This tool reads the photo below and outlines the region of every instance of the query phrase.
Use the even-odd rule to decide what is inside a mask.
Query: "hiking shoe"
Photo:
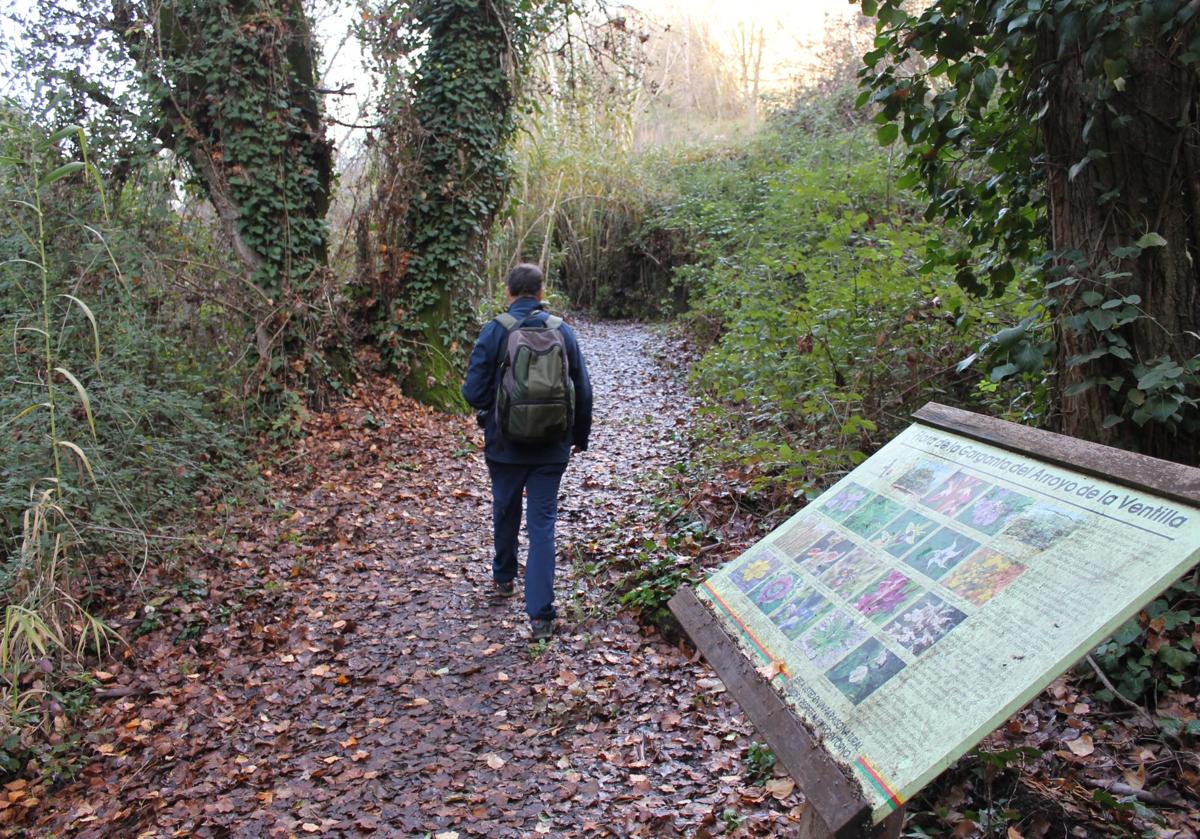
[[[515,592],[515,585],[512,579],[504,581],[494,580],[495,592],[499,597],[507,597],[512,596]]]
[[[534,618],[531,622],[532,640],[537,641],[546,640],[552,637],[554,630],[554,623],[552,619],[544,619]]]

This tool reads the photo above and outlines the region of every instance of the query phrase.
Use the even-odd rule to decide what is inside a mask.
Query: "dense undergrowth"
[[[705,397],[707,419],[700,446],[722,461],[741,463],[755,488],[776,503],[824,488],[908,423],[909,413],[930,399],[957,405],[983,403],[1002,414],[1022,410],[1030,396],[1015,390],[1000,393],[974,376],[958,375],[954,366],[1013,313],[1007,300],[987,308],[964,297],[946,272],[923,270],[926,241],[955,234],[923,221],[913,196],[896,189],[887,151],[879,148],[867,126],[841,120],[832,104],[800,101],[743,148],[689,160],[677,169],[677,199],[661,209],[660,223],[685,232],[696,258],[674,275],[691,304],[679,327],[702,354],[690,374],[696,390]]]
[[[121,641],[103,624],[101,603],[107,582],[121,588],[137,581],[145,567],[179,537],[168,524],[193,510],[200,487],[214,492],[229,469],[236,469],[240,428],[226,389],[237,356],[229,356],[224,312],[186,282],[219,269],[220,258],[199,227],[180,218],[167,179],[151,171],[113,192],[87,156],[87,139],[77,126],[55,130],[11,103],[0,110],[0,196],[7,222],[0,244],[0,322],[6,342],[0,362],[0,593],[4,608],[0,642],[0,770],[55,771],[69,716],[88,683],[83,660],[107,653]]]

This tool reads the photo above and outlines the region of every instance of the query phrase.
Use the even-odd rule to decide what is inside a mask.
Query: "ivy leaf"
[[[1174,394],[1157,393],[1151,396],[1143,407],[1148,410],[1153,418],[1160,422],[1166,422],[1174,416],[1180,404],[1180,398]]]
[[[1190,665],[1195,662],[1197,657],[1195,653],[1180,648],[1174,645],[1165,645],[1160,648],[1158,653],[1160,660],[1169,667],[1178,672],[1185,672]]]
[[[1136,247],[1143,249],[1166,246],[1168,243],[1166,239],[1156,232],[1149,232],[1141,237],[1135,244]]]
[[[972,96],[974,103],[982,107],[988,103],[994,91],[997,81],[997,73],[991,68],[987,68],[975,76]]]
[[[1143,391],[1152,389],[1165,378],[1164,372],[1160,369],[1153,369],[1143,376],[1138,381],[1138,388]]]
[[[1103,422],[1103,429],[1109,429],[1123,422],[1124,418],[1119,415],[1111,414],[1106,416]]]
[[[897,123],[887,123],[879,127],[877,133],[878,141],[883,146],[889,146],[897,139],[899,132],[899,127]]]
[[[990,373],[990,380],[993,382],[1000,382],[1005,378],[1019,371],[1018,365],[1011,363],[1007,363],[993,368]]]
[[[1027,341],[1023,341],[1013,356],[1013,360],[1022,372],[1030,373],[1039,371],[1043,367],[1044,355],[1034,343]]]
[[[1086,363],[1109,354],[1111,348],[1104,346],[1100,346],[1086,353],[1078,354],[1070,357],[1067,362],[1067,367],[1075,367]]]

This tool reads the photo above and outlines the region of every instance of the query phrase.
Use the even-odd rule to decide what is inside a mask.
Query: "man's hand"
[[[572,454],[579,454],[586,451],[586,446],[574,445],[572,448]]]

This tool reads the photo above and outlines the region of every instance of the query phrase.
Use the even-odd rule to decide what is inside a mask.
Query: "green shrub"
[[[1006,312],[973,311],[948,274],[922,272],[925,241],[938,232],[920,218],[908,197],[894,189],[888,158],[863,127],[790,111],[742,149],[703,157],[676,169],[677,200],[661,209],[656,223],[683,232],[698,258],[673,274],[693,306],[682,320],[682,331],[706,352],[691,373],[694,387],[704,398],[709,423],[703,441],[722,462],[741,462],[754,476],[754,485],[794,493],[828,483],[906,422],[910,412],[931,397],[954,403],[1014,396],[976,389],[977,379],[957,376],[953,367],[977,345],[980,325],[1014,317]]]
[[[236,434],[210,407],[213,384],[222,378],[204,363],[210,357],[179,338],[187,332],[176,319],[190,318],[164,289],[146,283],[145,220],[115,207],[87,153],[85,136],[77,126],[52,132],[12,103],[0,105],[0,199],[9,223],[0,239],[0,323],[6,346],[0,357],[0,604],[4,610],[0,639],[0,663],[7,702],[0,716],[0,737],[30,723],[31,708],[48,708],[46,696],[55,694],[55,659],[105,651],[111,633],[88,611],[86,583],[100,570],[137,577],[146,561],[157,554],[155,527],[196,505],[192,495],[200,482],[217,474],[219,464],[236,452]]]

